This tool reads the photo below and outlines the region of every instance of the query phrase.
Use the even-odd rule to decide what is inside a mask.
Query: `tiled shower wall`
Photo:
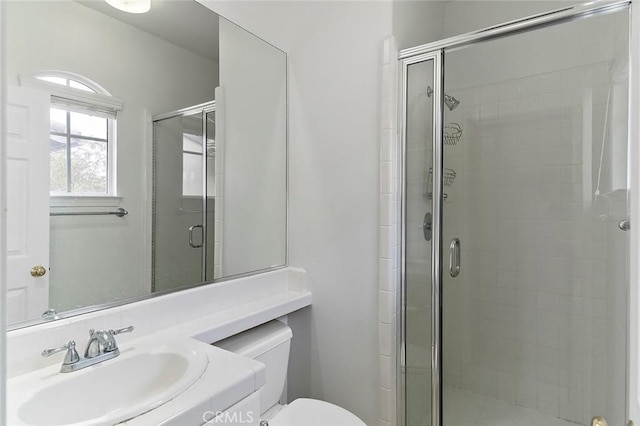
[[[462,241],[463,273],[457,278],[446,277],[444,284],[444,359],[445,385],[468,390],[585,425],[596,414],[624,412],[624,395],[612,384],[624,371],[624,357],[617,359],[611,354],[624,354],[624,290],[626,261],[626,236],[616,225],[626,214],[626,134],[604,127],[610,83],[608,63],[521,78],[490,85],[457,89],[448,85],[447,91],[463,102],[458,109],[446,114],[446,121],[459,123],[464,133],[458,145],[445,147],[445,166],[457,170],[456,181],[446,191],[449,196],[445,205],[445,242],[457,235]],[[609,108],[609,121],[615,122],[614,107]],[[600,195],[594,196],[600,175]]]

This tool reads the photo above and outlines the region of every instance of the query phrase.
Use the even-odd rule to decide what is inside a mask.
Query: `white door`
[[[7,321],[10,323],[40,316],[48,308],[49,292],[49,112],[50,98],[48,94],[32,89],[20,87],[9,87],[7,102],[7,309]],[[39,266],[45,269],[38,272]],[[44,275],[39,276],[44,270]]]

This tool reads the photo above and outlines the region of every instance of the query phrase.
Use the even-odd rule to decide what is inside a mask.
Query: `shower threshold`
[[[477,394],[469,391],[452,388],[444,388],[444,425],[449,426],[536,426],[542,425],[547,426],[577,426],[582,424],[561,419],[530,409],[512,404],[508,402]]]

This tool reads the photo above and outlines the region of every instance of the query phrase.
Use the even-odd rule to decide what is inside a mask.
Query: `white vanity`
[[[260,410],[258,391],[265,383],[265,371],[262,363],[215,347],[210,344],[310,305],[312,296],[306,289],[304,271],[292,267],[280,270],[204,287],[50,323],[9,332],[8,399],[7,403],[8,421],[12,426],[65,425],[106,425],[123,424],[136,426],[230,424],[258,425]],[[117,336],[120,356],[70,373],[60,373],[66,351],[46,358],[39,353],[44,349],[62,344],[72,339],[78,341],[78,351],[82,359],[89,329],[134,327],[133,332]]]

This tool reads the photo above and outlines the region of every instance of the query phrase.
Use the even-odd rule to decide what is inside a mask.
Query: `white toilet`
[[[218,347],[261,362],[266,365],[266,383],[260,390],[260,406],[262,425],[275,426],[367,426],[357,416],[342,408],[327,402],[311,399],[298,399],[285,406],[279,404],[286,380],[290,346],[292,335],[291,329],[280,321],[274,320],[214,344]]]

